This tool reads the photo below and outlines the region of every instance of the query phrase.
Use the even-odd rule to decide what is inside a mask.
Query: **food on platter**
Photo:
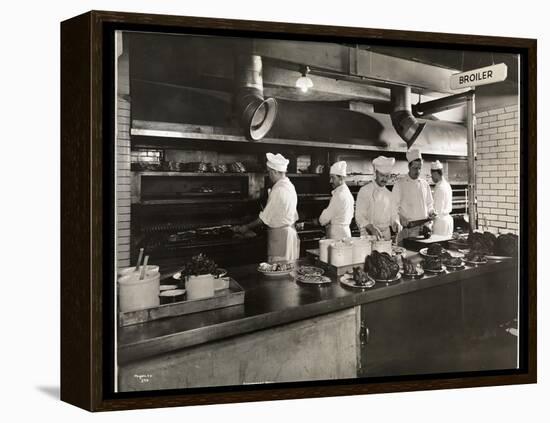
[[[507,234],[502,234],[498,237],[495,248],[495,255],[502,256],[513,257],[517,257],[518,253],[518,247],[519,241],[518,236],[514,234],[509,233]]]
[[[442,265],[442,261],[441,257],[428,257],[424,260],[423,267],[424,269],[428,271],[440,271],[443,269]]]
[[[352,277],[355,284],[360,285],[367,285],[371,283],[372,282],[365,271],[359,267],[354,267]]]
[[[483,252],[471,250],[465,255],[464,259],[466,262],[477,263],[482,263],[487,261],[486,256]]]
[[[475,251],[487,255],[492,255],[508,257],[517,257],[519,240],[517,235],[510,233],[497,235],[498,237],[487,231],[483,233],[479,232],[473,232],[469,234],[468,241],[471,251]]]
[[[406,276],[411,276],[422,275],[424,272],[421,265],[419,263],[415,263],[410,259],[404,258],[402,259],[403,267],[403,271]]]
[[[433,243],[435,244],[431,244],[427,249],[427,255],[436,256],[441,256],[444,251],[443,247],[438,243]]]
[[[320,276],[324,274],[324,270],[322,268],[311,266],[302,266],[296,271],[301,275],[316,276]]]
[[[258,269],[261,272],[288,272],[293,270],[295,266],[291,263],[274,263],[270,264],[270,263],[263,262],[259,264]]]
[[[364,269],[370,277],[380,280],[391,280],[395,278],[399,271],[399,265],[396,259],[395,259],[386,252],[380,253],[376,250],[366,257]]]

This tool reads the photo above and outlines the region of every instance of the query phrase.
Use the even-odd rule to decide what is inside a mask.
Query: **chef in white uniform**
[[[297,205],[297,196],[295,188],[286,175],[289,160],[280,154],[267,153],[267,171],[273,186],[269,194],[267,205],[260,213],[258,218],[249,224],[235,227],[236,231],[243,233],[262,224],[268,226],[267,237],[267,259],[270,263],[278,261],[290,262],[298,259],[300,250],[299,239],[294,224],[298,220]]]
[[[330,169],[330,182],[333,188],[331,200],[327,208],[325,208],[319,218],[319,225],[327,227],[327,238],[339,240],[351,237],[350,224],[354,214],[354,199],[348,187],[345,182],[346,172],[347,165],[345,161],[340,161],[333,164]]]
[[[453,218],[450,214],[452,210],[452,190],[450,185],[444,177],[443,174],[443,164],[438,160],[431,163],[431,174],[435,187],[433,192],[434,208],[437,215],[433,224],[433,234],[452,237],[454,226]]]
[[[391,240],[390,226],[396,233],[402,229],[398,219],[397,213],[392,200],[392,195],[386,186],[393,168],[396,159],[380,156],[373,160],[373,164],[375,171],[375,180],[361,188],[358,194],[355,215],[356,222],[359,227],[362,236],[369,235],[375,235],[380,239]]]
[[[422,166],[422,156],[419,150],[415,148],[407,151],[406,156],[408,163],[408,174],[398,179],[394,186],[392,193],[393,200],[403,229],[398,238],[400,245],[405,238],[418,236],[421,232],[422,225],[407,228],[407,224],[413,221],[430,218],[433,219],[436,215],[434,210],[432,193],[429,185],[426,180],[420,178]]]

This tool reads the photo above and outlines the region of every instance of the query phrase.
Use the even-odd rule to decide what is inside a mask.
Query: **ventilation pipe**
[[[418,122],[418,121],[412,113],[411,100],[410,101],[411,91],[410,87],[395,86],[391,88],[391,113],[390,113],[392,124],[398,134],[406,143],[408,148],[410,148],[427,124]]]
[[[273,126],[277,113],[277,101],[273,98],[264,99],[263,92],[262,65],[262,58],[258,55],[239,55],[236,61],[235,74],[236,89],[234,101],[237,115],[248,139],[253,140],[259,140],[263,138]]]

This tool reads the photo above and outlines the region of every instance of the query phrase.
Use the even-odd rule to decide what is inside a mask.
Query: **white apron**
[[[296,261],[299,257],[300,251],[300,241],[295,228],[292,225],[279,228],[268,228],[267,233],[267,259],[270,263],[283,261],[288,262]]]
[[[327,225],[327,238],[331,239],[340,240],[344,238],[351,238],[351,231],[349,225],[332,224],[328,224],[330,225]]]
[[[454,222],[452,216],[447,214],[445,215],[440,215],[435,218],[433,225],[433,234],[451,237],[453,233],[454,227]]]

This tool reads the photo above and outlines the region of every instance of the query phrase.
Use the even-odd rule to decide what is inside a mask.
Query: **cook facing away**
[[[339,240],[351,237],[350,225],[354,212],[354,199],[348,187],[345,182],[346,172],[347,165],[345,161],[340,161],[333,164],[330,169],[330,182],[333,188],[331,200],[327,208],[325,208],[319,218],[319,224],[327,227],[327,237],[330,239],[335,239]]]
[[[280,154],[267,153],[267,172],[273,186],[269,194],[267,204],[264,210],[260,212],[259,217],[249,224],[235,227],[236,231],[243,233],[264,223],[268,227],[267,236],[267,258],[268,262],[283,261],[296,261],[299,257],[299,239],[294,224],[298,220],[297,205],[297,196],[295,188],[286,175],[289,160]]]
[[[426,219],[433,219],[436,215],[433,204],[433,197],[429,185],[424,179],[420,178],[420,174],[422,167],[422,157],[419,149],[409,149],[406,154],[409,170],[408,174],[400,178],[394,186],[392,193],[393,198],[401,224],[405,227],[398,238],[401,244],[404,238],[419,236],[423,225],[418,225],[411,227],[406,226],[411,222]]]
[[[392,200],[392,194],[386,187],[387,182],[391,174],[395,162],[395,158],[389,158],[380,156],[373,160],[373,164],[375,171],[375,180],[361,188],[358,194],[355,218],[360,230],[361,236],[370,235],[374,235],[381,239],[390,240],[391,236],[390,227],[396,232],[400,232],[401,228],[398,218],[397,213]]]
[[[433,191],[434,208],[437,215],[434,221],[433,228],[433,233],[436,235],[441,235],[451,237],[453,233],[454,224],[452,216],[450,214],[452,210],[452,189],[450,185],[443,175],[443,166],[439,160],[431,163],[431,173],[432,179],[435,184],[434,193]]]

